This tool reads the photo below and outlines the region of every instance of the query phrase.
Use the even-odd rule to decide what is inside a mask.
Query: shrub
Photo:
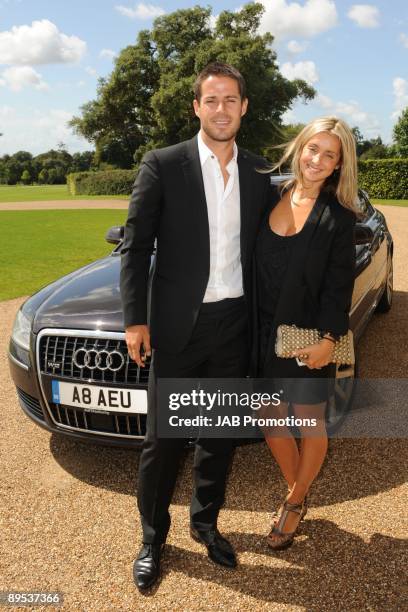
[[[47,184],[48,180],[48,170],[45,168],[43,168],[40,172],[38,176],[38,182],[41,184]]]
[[[359,178],[359,185],[362,189],[366,190],[370,197],[388,199],[408,199],[408,158],[396,158],[394,159],[371,159],[358,162]]]
[[[137,169],[132,170],[113,170],[97,172],[86,172],[72,173],[67,176],[67,183],[69,192],[73,195],[130,195],[137,173]]]
[[[88,177],[90,173],[88,170],[83,172],[69,173],[66,178],[68,190],[71,195],[77,195],[82,192],[80,191],[81,187],[81,182]]]
[[[28,185],[31,181],[31,177],[30,173],[26,168],[21,175],[21,180],[23,184]]]

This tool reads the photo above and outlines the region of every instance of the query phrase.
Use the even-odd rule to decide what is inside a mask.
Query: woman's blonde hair
[[[357,189],[357,169],[356,142],[352,131],[344,121],[333,116],[318,118],[307,124],[295,138],[284,146],[285,150],[280,160],[270,170],[274,171],[283,167],[290,159],[291,171],[295,178],[283,182],[283,189],[288,188],[296,182],[302,183],[302,175],[300,167],[300,156],[305,145],[314,135],[324,132],[337,136],[341,144],[340,168],[332,173],[325,181],[323,189],[331,190],[336,196],[340,204],[356,213],[359,213]]]

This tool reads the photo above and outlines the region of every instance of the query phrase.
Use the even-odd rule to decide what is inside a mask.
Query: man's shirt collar
[[[216,156],[213,152],[204,142],[200,131],[197,136],[198,145],[200,161],[201,167],[203,167],[209,157],[216,158]],[[238,148],[234,140],[233,149],[233,157],[228,164],[226,169],[232,162],[236,163],[237,159],[238,152]]]

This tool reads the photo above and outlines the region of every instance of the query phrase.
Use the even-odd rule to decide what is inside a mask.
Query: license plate
[[[117,412],[133,414],[147,414],[147,391],[139,389],[124,389],[69,383],[52,380],[52,401],[57,404],[62,404],[94,411],[109,412]]]

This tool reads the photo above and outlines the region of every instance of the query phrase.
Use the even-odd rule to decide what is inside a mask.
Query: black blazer
[[[131,196],[122,252],[120,285],[125,327],[136,324],[146,324],[148,320],[147,305],[149,268],[155,241],[157,239],[156,263],[152,284],[150,318],[151,346],[173,353],[179,353],[188,343],[201,306],[209,278],[210,254],[208,215],[197,140],[196,138],[170,147],[149,152],[144,156]],[[239,149],[237,161],[239,170],[241,224],[241,258],[243,273],[244,292],[249,305],[252,300],[252,257],[258,226],[270,196],[270,183],[268,175],[258,173],[256,169],[265,166],[265,160],[247,151]]]
[[[354,228],[356,220],[355,214],[341,205],[333,193],[322,190],[311,213],[310,221],[294,245],[287,267],[284,284],[278,301],[273,325],[286,324],[294,324],[300,327],[313,328],[330,332],[335,336],[346,334],[349,327],[349,315],[355,276],[355,243]],[[278,187],[273,186],[272,207],[278,203],[281,198]],[[258,305],[254,307],[254,327],[259,327],[256,318]],[[268,348],[267,358],[274,349],[271,344]],[[256,356],[253,366],[256,372]],[[257,355],[257,345],[253,354]]]

